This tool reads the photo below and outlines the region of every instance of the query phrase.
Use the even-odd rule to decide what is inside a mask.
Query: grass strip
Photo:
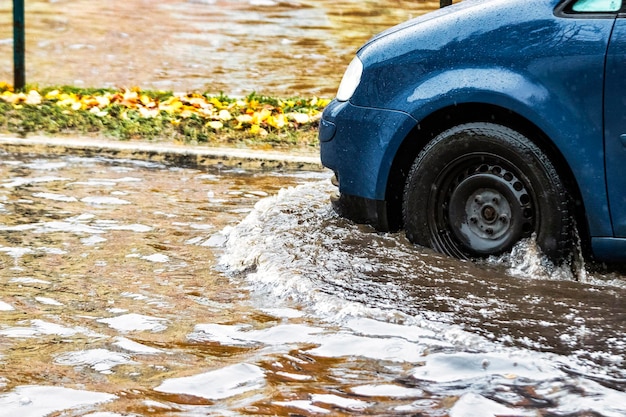
[[[123,140],[144,140],[256,148],[314,148],[318,145],[317,134],[321,113],[330,100],[319,98],[279,98],[263,96],[253,93],[243,98],[229,97],[223,94],[193,93],[178,94],[167,91],[153,91],[136,88],[119,90],[80,88],[69,86],[40,88],[33,85],[27,86],[23,92],[16,92],[10,84],[0,82],[0,132],[11,133],[24,137],[31,134],[101,136]]]

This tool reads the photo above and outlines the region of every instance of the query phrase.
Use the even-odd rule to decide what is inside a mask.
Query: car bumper
[[[397,151],[402,142],[418,123],[408,114],[397,111],[355,106],[348,102],[339,102],[335,100],[328,105],[324,112],[320,125],[319,137],[322,164],[334,171],[340,193],[332,199],[336,211],[342,216],[360,223],[368,223],[380,230],[396,229],[397,225],[389,221],[389,205],[386,196],[389,175]]]
[[[385,231],[396,230],[400,227],[396,222],[390,221],[390,216],[388,216],[388,205],[386,201],[382,200],[374,200],[351,195],[337,193],[331,197],[331,201],[333,208],[340,216],[351,220],[357,223],[369,224],[379,231]]]

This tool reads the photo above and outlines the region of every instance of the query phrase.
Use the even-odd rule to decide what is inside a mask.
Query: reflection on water
[[[482,265],[452,260],[411,246],[402,235],[377,234],[367,227],[352,225],[334,215],[326,202],[332,188],[329,183],[318,183],[280,192],[278,196],[260,201],[253,212],[233,229],[227,230],[228,242],[220,265],[248,286],[257,303],[273,305],[278,300],[288,306],[297,306],[339,329],[331,333],[299,329],[300,343],[312,344],[304,350],[313,362],[322,358],[349,359],[335,364],[327,372],[332,378],[333,392],[343,393],[336,401],[358,400],[355,406],[369,414],[416,413],[423,416],[566,415],[590,415],[617,416],[625,413],[625,391],[626,311],[621,300],[626,292],[625,281],[618,275],[587,274],[585,283],[575,281],[570,271],[545,269],[527,243],[525,263],[535,265],[524,273],[519,259]],[[241,343],[272,345],[252,329],[225,326],[200,328],[200,338],[226,345]],[[289,389],[292,401],[262,400],[261,404],[287,407],[278,414],[297,409],[311,411],[330,406],[312,392],[310,381],[299,390]],[[406,392],[406,396],[395,397],[393,392]],[[384,401],[370,401],[383,396]]]
[[[255,91],[262,94],[333,96],[346,66],[359,46],[377,32],[438,7],[439,2],[419,0],[301,0],[296,1],[252,0],[113,0],[102,1],[84,0],[28,0],[26,4],[26,81],[43,85],[71,85],[101,87],[128,87],[137,85],[143,88],[183,91],[198,90],[236,95],[245,95]],[[12,14],[11,1],[0,1],[0,62],[0,80],[12,81]]]
[[[626,280],[620,274],[589,274],[586,282],[576,282],[564,271],[542,271],[540,276],[520,271],[519,263],[479,265],[448,259],[412,246],[401,235],[381,234],[338,218],[329,207],[330,182],[328,173],[269,173],[202,171],[134,161],[66,157],[57,159],[4,156],[0,162],[0,416],[74,415],[96,417],[231,415],[415,415],[431,417],[458,416],[623,416],[626,411],[624,357],[626,350],[623,298]],[[540,266],[540,260],[530,254],[527,262]]]

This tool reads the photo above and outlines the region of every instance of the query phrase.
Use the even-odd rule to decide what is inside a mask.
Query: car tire
[[[463,259],[481,258],[506,253],[520,240],[534,236],[543,253],[559,264],[569,252],[571,244],[571,214],[568,194],[554,166],[542,150],[525,136],[507,127],[490,123],[470,123],[457,126],[442,133],[425,146],[416,159],[408,175],[403,198],[403,218],[408,239],[413,243],[431,248],[441,253]]]

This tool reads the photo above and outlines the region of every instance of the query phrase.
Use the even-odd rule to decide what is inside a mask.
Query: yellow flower
[[[292,112],[287,114],[287,116],[290,120],[294,120],[296,123],[301,124],[305,124],[310,122],[310,119],[308,115],[303,113]]]
[[[49,92],[45,95],[45,99],[49,100],[58,99],[60,93],[58,89],[57,91],[56,89]]]
[[[177,112],[183,107],[183,103],[177,97],[173,97],[164,102],[159,104],[159,109],[165,111],[170,114]]]
[[[79,108],[80,108],[80,103],[79,103],[76,94],[71,94],[63,93],[59,96],[59,100],[57,101],[57,105],[60,106],[72,106],[77,103],[79,104]]]
[[[110,97],[108,94],[104,96],[96,96],[95,99],[98,104],[99,107],[106,107],[110,105]]]
[[[237,116],[236,119],[240,124],[252,124],[253,118],[251,115],[247,114],[244,114]]]
[[[108,115],[108,112],[104,111],[97,107],[92,107],[89,111],[89,112],[94,114],[99,117],[104,117]]]
[[[209,104],[204,97],[196,94],[191,94],[193,95],[187,95],[186,97],[182,98],[181,99],[182,102],[189,106],[196,108],[208,108],[212,106],[212,104]]]
[[[232,119],[232,116],[230,112],[229,111],[224,109],[225,110],[220,110],[218,116],[220,120],[227,121]]]
[[[252,123],[255,124],[260,124],[266,120],[271,114],[271,111],[267,109],[263,109],[259,112],[255,112],[252,116]]]
[[[265,136],[269,135],[268,134],[268,132],[258,124],[255,124],[250,127],[249,132],[254,135]]]
[[[279,114],[277,115],[268,117],[267,122],[267,124],[273,127],[278,129],[282,129],[288,122],[286,116],[283,114]]]
[[[330,102],[332,100],[328,99],[318,99],[317,105],[319,108],[323,108],[327,106]]]
[[[144,94],[140,96],[140,103],[149,108],[151,108],[156,107],[156,103],[148,96]]]
[[[218,121],[212,121],[206,124],[214,130],[218,130],[223,128],[224,127],[222,122]]]
[[[138,94],[136,91],[132,91],[126,90],[123,94],[123,98],[124,104],[134,104],[137,102],[138,98]]]
[[[18,95],[13,93],[9,91],[5,91],[2,95],[2,99],[6,102],[13,104],[16,104],[19,99]]]
[[[157,116],[158,114],[158,110],[156,109],[148,109],[144,107],[140,107],[138,110],[141,117],[146,118],[153,118]]]
[[[215,97],[211,97],[208,102],[217,108],[220,109],[224,107],[223,103],[218,99]]]

